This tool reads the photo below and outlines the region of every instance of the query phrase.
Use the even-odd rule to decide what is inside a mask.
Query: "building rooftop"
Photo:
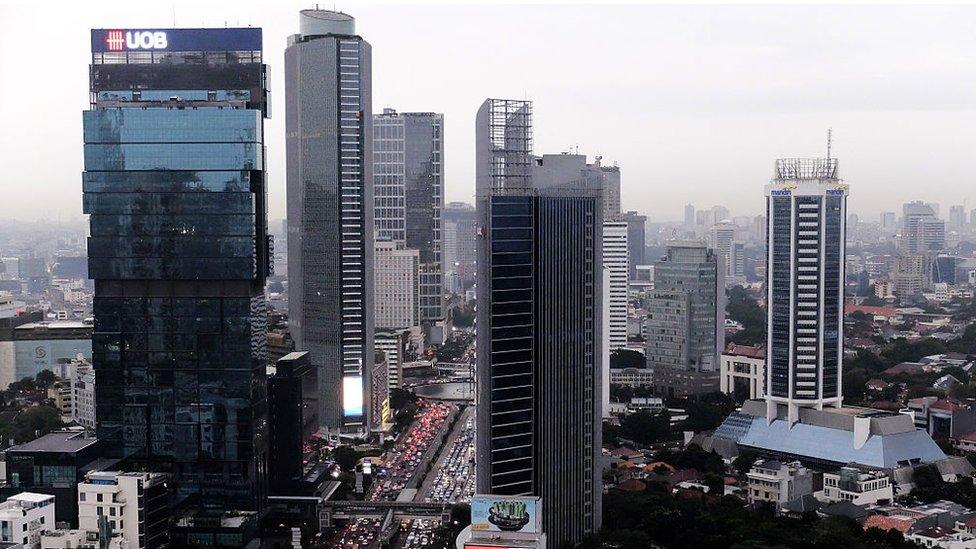
[[[22,501],[34,503],[39,503],[53,500],[55,496],[49,494],[45,494],[28,492],[21,492],[8,498],[8,501],[14,500],[15,501]]]
[[[85,321],[67,320],[62,321],[46,321],[25,323],[13,329],[16,331],[24,331],[42,329],[55,330],[78,329],[93,329],[93,324],[84,322]]]
[[[896,530],[903,533],[907,532],[915,522],[915,518],[904,516],[872,515],[868,517],[863,526],[867,529],[872,527],[887,531],[892,530]]]
[[[713,438],[733,441],[739,447],[745,447],[783,459],[794,459],[826,466],[842,466],[853,463],[870,467],[889,468],[920,463],[932,463],[947,458],[927,433],[916,429],[911,416],[874,409],[849,407],[823,410],[800,408],[799,421],[791,426],[786,419],[785,406],[777,406],[777,417],[767,423],[765,401],[753,400],[745,402],[740,411],[732,413],[714,433]],[[868,429],[858,431],[861,438],[855,435],[855,424],[865,425]]]
[[[6,452],[45,452],[70,453],[77,452],[92,445],[97,443],[97,438],[85,435],[83,431],[57,431],[48,434],[26,443],[9,448]]]
[[[764,348],[757,346],[738,345],[734,343],[729,343],[726,347],[724,354],[738,356],[753,358],[765,358],[766,353]]]

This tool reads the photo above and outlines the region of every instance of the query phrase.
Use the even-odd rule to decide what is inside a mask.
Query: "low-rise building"
[[[77,492],[78,483],[84,480],[84,472],[96,467],[101,454],[97,439],[81,431],[66,430],[53,432],[21,445],[8,448],[4,453],[7,487],[12,490],[21,490],[56,496],[54,510],[56,520],[74,525],[78,521]]]
[[[773,460],[760,460],[755,462],[748,473],[747,495],[750,503],[761,502],[770,502],[781,505],[805,495],[813,493],[813,473],[798,462],[785,463]]]
[[[951,529],[943,527],[936,526],[929,528],[913,532],[909,532],[905,537],[907,541],[913,542],[922,547],[931,548],[958,549],[976,549],[976,537],[969,533],[955,531]]]
[[[632,387],[649,387],[653,386],[653,371],[646,368],[620,368],[616,369],[610,369],[610,385],[622,385]]]
[[[735,395],[739,400],[764,398],[765,392],[765,349],[761,347],[740,345],[730,343],[720,357],[720,389],[723,393]]]
[[[881,471],[864,471],[855,467],[843,467],[836,473],[823,473],[823,490],[814,494],[822,501],[828,502],[849,501],[857,505],[884,504],[891,502],[894,496],[893,486],[888,475]]]
[[[72,414],[72,390],[70,380],[58,379],[47,388],[47,395],[54,403],[55,408],[57,408],[63,417],[70,418]]]
[[[51,495],[28,492],[23,492],[10,497],[0,505],[0,541],[10,543],[19,543],[25,548],[40,548],[40,531],[55,528],[55,497]]]
[[[653,413],[659,413],[665,410],[665,406],[662,397],[652,397],[646,398],[637,397],[631,398],[630,402],[627,406],[627,412],[632,413],[641,411],[645,411]]]
[[[125,541],[129,548],[151,548],[165,546],[169,538],[170,512],[168,501],[169,496],[165,474],[136,472],[91,472],[86,475],[85,481],[78,484],[78,522],[81,530],[99,531],[99,519],[104,516],[112,531]]]

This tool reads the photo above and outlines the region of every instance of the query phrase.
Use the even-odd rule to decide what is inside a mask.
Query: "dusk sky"
[[[777,157],[825,155],[827,128],[834,128],[833,152],[851,189],[850,209],[875,221],[880,210],[897,210],[910,199],[942,202],[944,216],[949,204],[976,204],[976,6],[686,6],[388,5],[341,3],[333,6],[357,18],[357,32],[373,45],[373,110],[438,111],[445,114],[446,201],[471,201],[474,187],[474,117],[486,96],[534,100],[535,153],[577,151],[621,165],[624,208],[642,211],[653,221],[677,220],[688,201],[701,208],[724,203],[736,214],[758,214],[763,207],[763,189]],[[284,92],[282,61],[287,36],[298,31],[298,11],[309,3],[111,2],[36,3],[0,6],[0,120],[0,147],[5,171],[0,218],[71,220],[81,217],[82,111],[88,107],[89,28],[166,28],[183,27],[259,26],[264,28],[265,61],[271,70],[272,117],[266,125],[272,219],[284,216]]]

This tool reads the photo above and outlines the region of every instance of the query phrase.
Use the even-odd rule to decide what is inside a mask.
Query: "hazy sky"
[[[947,204],[976,202],[976,6],[668,6],[368,5],[340,3],[335,6],[357,17],[357,31],[373,45],[373,107],[445,113],[446,200],[470,200],[473,193],[474,115],[486,96],[535,100],[535,153],[575,150],[621,165],[624,208],[641,210],[655,220],[678,220],[685,202],[701,208],[722,202],[738,214],[757,214],[763,206],[762,192],[776,157],[824,155],[827,127],[834,128],[834,153],[851,188],[851,210],[874,219],[881,210],[898,210],[902,202],[915,198]],[[0,218],[76,218],[81,215],[82,111],[88,104],[89,28],[161,28],[175,26],[259,26],[264,28],[265,60],[271,68],[272,116],[266,125],[272,218],[284,216],[284,117],[282,61],[286,37],[298,29],[297,11],[308,3],[112,2],[77,2],[0,5],[0,156],[3,166]]]

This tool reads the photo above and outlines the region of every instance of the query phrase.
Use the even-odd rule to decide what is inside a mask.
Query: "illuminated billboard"
[[[542,532],[541,503],[540,498],[536,497],[477,495],[471,501],[471,529],[473,533],[480,532],[514,532],[538,534]]]
[[[360,416],[364,415],[364,393],[362,376],[354,375],[345,375],[343,379],[342,391],[343,413],[345,417]]]
[[[196,29],[91,29],[91,49],[92,53],[135,51],[171,51],[175,52],[198,51],[262,51],[262,30],[258,28],[198,28]]]

